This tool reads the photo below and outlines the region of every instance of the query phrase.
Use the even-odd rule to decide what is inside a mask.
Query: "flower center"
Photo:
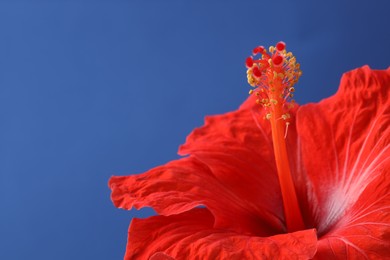
[[[288,232],[292,232],[305,229],[295,190],[293,180],[291,174],[285,140],[290,122],[290,117],[289,110],[294,106],[293,93],[295,90],[293,86],[302,74],[299,63],[296,63],[296,59],[291,52],[286,52],[284,42],[280,42],[269,48],[269,52],[262,46],[256,47],[253,51],[253,56],[247,58],[246,62],[248,82],[253,88],[249,93],[257,96],[256,103],[262,106],[266,111],[265,119],[269,120],[271,124],[274,153],[283,202],[285,219]]]

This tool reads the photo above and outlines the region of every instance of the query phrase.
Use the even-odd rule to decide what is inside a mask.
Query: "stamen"
[[[286,127],[284,137],[284,139],[286,139],[288,131],[288,127],[290,123],[288,122],[286,122]]]
[[[246,62],[248,83],[253,87],[257,97],[256,103],[260,105],[266,110],[265,119],[270,121],[272,130],[272,135],[276,166],[277,170],[283,199],[285,219],[288,233],[289,232],[305,229],[291,173],[285,141],[290,123],[291,118],[289,112],[294,107],[293,93],[295,89],[293,86],[298,80],[302,73],[300,67],[292,53],[285,50],[286,44],[282,41],[273,46],[269,47],[269,54],[263,46],[256,47],[253,51],[253,56],[260,55],[259,59],[252,57],[247,58]]]

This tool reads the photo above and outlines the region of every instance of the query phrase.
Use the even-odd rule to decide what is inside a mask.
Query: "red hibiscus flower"
[[[246,59],[248,82],[254,87],[249,98],[238,110],[222,115],[206,117],[205,125],[193,131],[179,150],[179,154],[187,156],[139,175],[111,178],[109,184],[112,191],[112,200],[117,207],[126,209],[152,207],[159,215],[145,219],[133,219],[130,225],[125,259],[348,259],[381,259],[390,258],[390,71],[375,71],[366,66],[344,74],[338,91],[335,95],[316,104],[294,105],[292,98],[295,84],[301,73],[294,56],[286,52],[284,43],[280,42],[268,52],[261,46],[254,49],[254,56]]]

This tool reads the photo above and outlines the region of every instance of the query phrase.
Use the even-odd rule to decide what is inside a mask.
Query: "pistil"
[[[249,57],[246,61],[248,81],[254,89],[250,91],[250,94],[254,94],[258,97],[256,103],[262,106],[266,110],[265,115],[265,119],[269,120],[271,124],[273,145],[276,165],[283,201],[285,219],[288,232],[292,232],[305,229],[291,173],[285,140],[290,122],[290,116],[289,111],[293,105],[292,97],[295,90],[293,86],[298,80],[301,74],[300,67],[295,58],[291,52],[287,53],[283,42],[279,42],[275,47],[271,46],[268,53],[263,46],[256,47],[253,51],[254,57]],[[262,56],[258,59],[253,59],[258,55]]]
[[[281,120],[282,112],[279,106],[275,106],[270,120],[272,132],[273,145],[276,165],[277,169],[280,186],[283,200],[285,217],[288,232],[292,232],[304,229],[304,225],[301,214],[290,169],[288,156],[286,148],[285,135],[285,130],[286,126],[284,120]]]

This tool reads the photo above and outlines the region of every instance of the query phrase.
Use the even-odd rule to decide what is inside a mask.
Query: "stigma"
[[[286,44],[283,42],[279,42],[274,46],[269,47],[268,51],[263,46],[259,46],[253,49],[252,55],[246,59],[247,75],[248,83],[254,88],[249,91],[249,94],[253,94],[257,96],[256,103],[266,109],[265,119],[269,119],[273,118],[278,120],[281,119],[289,123],[290,116],[289,111],[294,105],[294,101],[293,99],[295,90],[294,86],[297,82],[302,73],[300,69],[300,64],[296,62],[295,56],[290,52],[286,52]],[[276,116],[274,111],[278,111]]]

